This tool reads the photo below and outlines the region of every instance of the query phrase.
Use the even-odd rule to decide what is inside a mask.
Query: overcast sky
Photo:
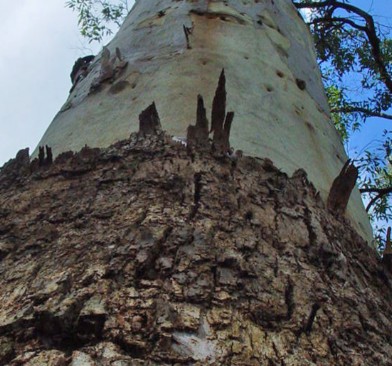
[[[35,147],[46,129],[66,99],[71,86],[69,74],[76,59],[81,56],[89,54],[96,54],[102,46],[96,44],[91,45],[79,35],[76,14],[65,7],[65,0],[26,0],[10,1],[0,0],[0,81],[0,166],[14,156],[20,148],[30,147],[30,153]],[[392,17],[392,0],[352,0],[353,4],[361,6],[368,11],[372,5],[375,14]],[[385,23],[387,19],[378,19]]]
[[[76,59],[81,56],[97,52],[102,47],[97,44],[91,45],[79,35],[76,14],[65,7],[65,0],[27,0],[9,1],[1,0],[0,5],[0,40],[1,44],[0,63],[0,166],[14,156],[20,148],[30,147],[30,153],[35,147],[53,118],[67,98],[71,84],[69,75]]]

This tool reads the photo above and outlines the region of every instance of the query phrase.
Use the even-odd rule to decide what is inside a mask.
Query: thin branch
[[[382,197],[383,196],[379,194],[377,195],[371,199],[371,200],[368,204],[366,208],[366,212],[369,212],[370,208],[374,205],[376,201]]]
[[[312,9],[323,8],[334,5],[336,1],[334,0],[325,0],[327,1],[317,2],[304,2],[300,3],[294,2],[293,3],[297,9],[312,8]]]
[[[351,113],[361,113],[367,116],[372,117],[378,117],[390,120],[392,120],[392,115],[381,112],[374,111],[366,108],[353,106],[346,106],[344,107],[337,108],[331,109],[332,114],[333,113],[346,113],[344,114]]]
[[[348,18],[340,17],[331,17],[329,18],[319,18],[315,19],[308,23],[308,24],[312,25],[322,23],[342,23],[347,24],[354,28],[359,30],[365,32],[367,28],[356,23],[352,20]]]
[[[363,31],[366,35],[370,45],[375,64],[379,72],[381,81],[385,84],[389,91],[392,93],[392,79],[384,62],[380,44],[380,40],[377,34],[373,17],[368,13],[353,5],[333,0],[328,1],[297,3],[293,2],[298,9],[307,8],[315,9],[328,8],[328,12],[324,18],[314,19],[313,23],[327,22],[331,23],[338,22],[347,24],[356,29]],[[342,9],[350,13],[353,13],[361,17],[367,26],[362,26],[347,18],[337,17],[339,18],[332,18],[332,13],[338,9]]]
[[[386,195],[387,194],[392,193],[392,187],[378,188],[373,187],[371,188],[361,188],[359,189],[360,193],[377,193],[382,195]]]
[[[363,188],[359,189],[360,193],[376,193],[376,195],[371,199],[366,208],[366,212],[369,212],[370,208],[376,203],[376,201],[389,194],[392,193],[392,187],[378,188],[373,187],[371,188]]]

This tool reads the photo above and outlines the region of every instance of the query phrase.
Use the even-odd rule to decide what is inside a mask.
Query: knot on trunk
[[[100,63],[100,70],[99,75],[92,83],[90,87],[90,92],[94,92],[100,90],[101,85],[107,82],[111,83],[120,76],[122,72],[128,64],[128,62],[124,60],[121,50],[117,47],[113,56],[111,54],[108,48],[104,47],[101,54]]]

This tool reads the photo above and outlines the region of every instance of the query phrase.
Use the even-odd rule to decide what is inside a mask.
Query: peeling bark
[[[222,130],[222,127],[224,123],[226,112],[226,80],[225,76],[224,69],[222,69],[219,79],[212,106],[211,119],[211,132],[218,131]]]
[[[389,365],[392,348],[390,333],[392,326],[392,275],[345,218],[329,211],[302,169],[289,178],[269,161],[243,156],[235,165],[229,157],[216,156],[204,148],[191,157],[185,147],[161,133],[143,136],[136,134],[105,149],[84,148],[81,152],[60,155],[51,165],[31,173],[26,150],[0,171],[0,182],[16,172],[18,184],[0,184],[0,363],[14,366],[23,364],[40,365],[114,364],[147,365],[304,365],[304,360],[310,365]],[[150,106],[149,119],[156,109]]]
[[[40,146],[39,149],[38,162],[38,166],[40,166],[40,167],[49,165],[53,163],[53,155],[52,150],[47,144],[44,148],[44,146]]]
[[[201,148],[209,146],[209,138],[208,140],[209,133],[208,129],[209,129],[207,116],[206,115],[206,110],[204,106],[204,101],[201,95],[198,95],[197,103],[196,124],[195,126],[188,126],[187,135],[187,143],[189,148],[196,147]]]
[[[159,101],[159,113],[167,132],[182,139],[189,124],[194,120],[194,98],[199,93],[205,98],[206,106],[211,107],[207,96],[214,95],[216,86],[213,80],[224,66],[227,79],[226,88],[229,94],[226,99],[224,73],[221,78],[211,118],[209,109],[207,114],[214,133],[216,124],[223,126],[226,116],[225,106],[236,112],[236,121],[232,127],[231,144],[246,154],[262,158],[268,156],[282,170],[291,173],[299,167],[304,168],[322,196],[326,198],[337,172],[347,159],[342,145],[330,122],[328,104],[314,54],[311,36],[289,0],[259,1],[238,0],[218,1],[187,1],[153,0],[137,1],[114,38],[89,66],[89,73],[74,89],[38,145],[50,145],[57,155],[69,149],[77,151],[85,145],[106,147],[136,131],[139,113],[150,100]],[[357,226],[357,230],[370,242],[372,238],[370,225],[358,193],[355,188],[346,213]],[[233,162],[241,154],[231,153],[225,140],[215,143],[219,155],[226,155],[229,149]],[[214,137],[219,140],[225,137],[224,128]],[[130,66],[118,71],[119,66],[127,62]],[[64,139],[65,134],[73,138]]]
[[[216,126],[213,137],[213,147],[215,151],[221,154],[228,154],[230,151],[230,140],[229,142],[231,126],[234,118],[234,112],[228,112],[225,119],[224,124]]]
[[[141,113],[139,116],[139,134],[144,135],[154,135],[158,134],[161,130],[161,125],[159,116],[154,102],[143,111]]]
[[[191,49],[192,48],[190,44],[189,34],[190,35],[192,31],[192,28],[187,27],[184,25],[183,24],[183,29],[186,41],[187,49]]]
[[[99,78],[98,83],[101,83],[112,78],[113,78],[114,74],[113,63],[111,60],[110,56],[111,56],[109,49],[106,47],[104,47],[101,56],[101,66]]]
[[[120,48],[116,47],[115,54],[112,58],[108,47],[104,47],[101,54],[99,75],[92,83],[90,87],[90,92],[98,92],[101,88],[102,84],[107,83],[113,83],[113,82],[125,68],[129,63],[123,59]]]
[[[226,116],[226,80],[225,76],[224,69],[222,69],[219,79],[218,84],[213,101],[212,105],[211,122],[211,128],[210,132],[213,132],[213,150],[219,154],[226,154],[230,153],[230,145],[229,141],[231,125],[234,118],[234,112],[228,112]]]
[[[29,149],[27,148],[19,151],[14,159],[10,159],[7,163],[4,164],[0,171],[0,186],[3,185],[5,186],[14,184],[16,183],[25,176],[29,175],[31,171],[30,164]]]
[[[350,160],[348,160],[342,169],[338,176],[334,181],[330,190],[328,198],[328,208],[333,212],[339,215],[344,214],[352,191],[354,189],[356,181],[358,177],[358,170]]]

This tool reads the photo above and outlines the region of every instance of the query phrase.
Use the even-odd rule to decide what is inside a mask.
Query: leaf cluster
[[[67,0],[65,6],[78,13],[78,23],[82,36],[86,37],[90,42],[94,41],[101,42],[103,37],[113,33],[113,29],[117,29],[122,23],[129,10],[129,1],[127,0],[110,1],[104,0]]]
[[[327,90],[331,87],[341,90],[339,103],[334,102],[331,106],[332,112],[338,114],[333,120],[341,118],[347,127],[356,129],[370,117],[392,118],[385,113],[392,107],[392,65],[392,40],[388,38],[389,29],[375,23],[372,16],[360,9],[350,5],[350,1],[304,1],[294,2],[299,9],[310,9],[306,20],[314,37],[317,54]]]

